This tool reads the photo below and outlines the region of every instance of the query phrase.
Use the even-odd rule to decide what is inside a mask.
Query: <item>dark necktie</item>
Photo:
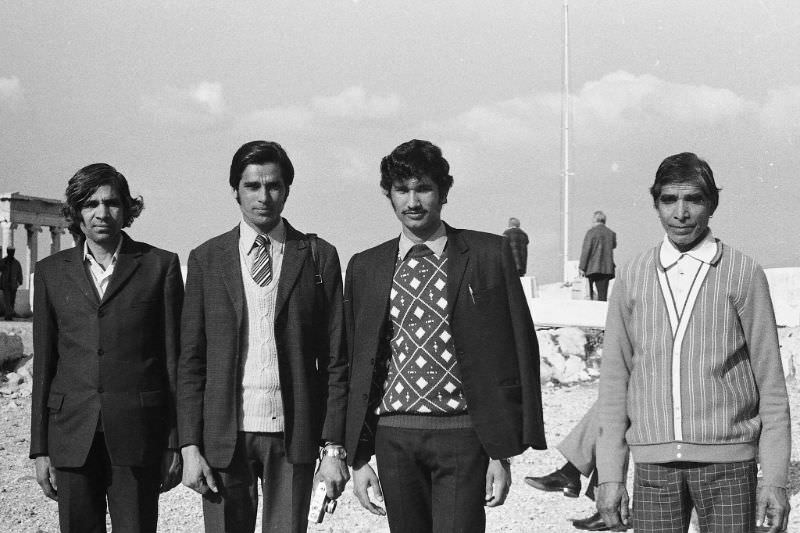
[[[270,283],[272,276],[272,265],[269,247],[269,240],[263,235],[256,236],[256,244],[257,248],[256,253],[251,270],[251,276],[256,283],[261,286],[265,286]]]

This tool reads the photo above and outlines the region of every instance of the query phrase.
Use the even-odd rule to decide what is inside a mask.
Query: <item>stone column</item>
[[[27,252],[26,254],[28,266],[27,287],[30,291],[31,287],[32,275],[35,269],[35,264],[38,259],[38,235],[42,230],[40,226],[35,224],[25,224],[25,228],[27,233]]]
[[[61,236],[64,232],[64,229],[62,227],[54,226],[50,226],[49,230],[51,235],[50,255],[57,253],[61,248]]]

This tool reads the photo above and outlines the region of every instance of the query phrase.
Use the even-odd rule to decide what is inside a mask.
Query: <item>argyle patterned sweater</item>
[[[429,248],[415,246],[404,260],[398,260],[390,296],[390,319],[392,323],[392,336],[382,399],[375,412],[380,415],[429,415],[450,416],[466,413],[466,406],[447,314],[447,292],[446,253],[437,258]],[[415,425],[413,420],[405,423]]]

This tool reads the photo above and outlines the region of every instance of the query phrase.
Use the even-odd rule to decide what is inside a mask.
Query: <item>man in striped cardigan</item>
[[[718,204],[718,191],[709,165],[692,153],[670,156],[660,165],[650,194],[666,235],[662,243],[631,261],[620,272],[609,304],[599,398],[600,430],[597,448],[599,479],[597,506],[609,528],[629,521],[624,462],[629,449],[636,463],[633,500],[633,528],[638,532],[686,532],[692,508],[696,508],[701,531],[749,533],[762,524],[771,532],[785,531],[789,510],[786,488],[790,453],[790,427],[789,410],[773,309],[764,272],[755,261],[713,237],[707,225]],[[756,498],[756,457],[764,470],[760,493]]]

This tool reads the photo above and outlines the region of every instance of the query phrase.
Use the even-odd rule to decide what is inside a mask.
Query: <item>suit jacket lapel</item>
[[[131,239],[124,233],[122,235],[123,241],[114,271],[101,301],[101,305],[112,299],[139,266],[139,259],[141,255],[141,251]]]
[[[286,240],[284,248],[284,254],[279,275],[275,314],[278,316],[286,302],[305,261],[309,247],[305,235],[293,228],[289,223],[284,220],[286,228]]]
[[[399,246],[399,237],[386,243],[379,252],[379,256],[376,262],[372,267],[372,275],[369,279],[370,287],[368,294],[374,294],[378,296],[374,299],[370,299],[369,301],[375,302],[376,307],[371,310],[370,316],[374,316],[381,321],[381,327],[389,305],[389,301],[397,259]]]
[[[80,244],[74,247],[71,253],[65,256],[65,270],[71,280],[73,285],[95,306],[99,304],[99,299],[96,291],[83,263],[83,246]]]
[[[466,268],[469,262],[468,245],[461,237],[459,232],[447,225],[446,226],[448,240],[447,245],[447,283],[448,301],[447,312],[452,321],[453,311]]]
[[[239,226],[237,225],[220,240],[218,244],[221,251],[218,257],[221,263],[220,268],[227,291],[236,313],[237,323],[237,331],[240,330],[243,318],[244,300],[244,289],[242,277],[242,270],[239,251]]]

